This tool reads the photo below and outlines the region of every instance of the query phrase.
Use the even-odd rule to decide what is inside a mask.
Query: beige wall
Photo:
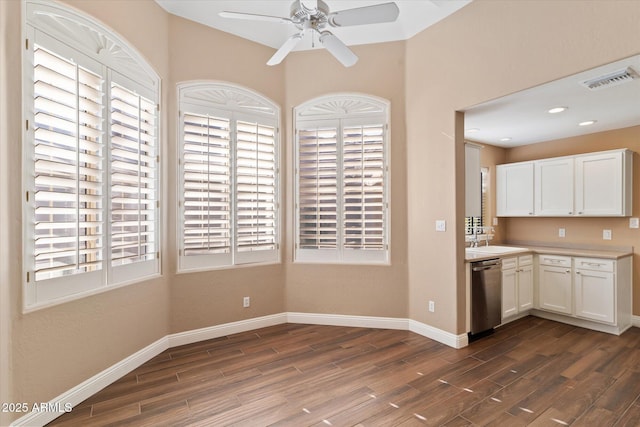
[[[177,163],[177,132],[175,120],[169,120],[168,179],[168,205],[169,243],[167,249],[169,260],[168,274],[171,285],[171,332],[181,332],[285,311],[285,282],[283,265],[255,266],[176,275],[176,257]],[[169,98],[169,117],[178,117],[176,101],[177,84],[188,81],[203,80],[223,81],[246,87],[269,98],[280,106],[284,106],[285,81],[282,67],[269,67],[265,63],[273,53],[272,49],[171,15],[169,19],[170,55],[170,77],[165,87]],[[242,299],[245,295],[251,297],[251,308],[242,308]],[[287,147],[283,139],[282,148]],[[283,174],[283,184],[287,175]],[[284,236],[287,230],[282,230]]]
[[[482,102],[638,53],[640,49],[639,35],[640,3],[636,1],[616,1],[614,8],[608,1],[507,1],[477,0],[407,42],[406,86],[409,254],[409,312],[411,318],[453,333],[464,333],[464,261],[462,227],[464,215],[464,164],[462,128],[459,123],[457,132],[454,112]],[[448,225],[447,233],[435,232],[434,223],[435,219],[445,219]],[[427,312],[427,300],[436,301],[436,313]]]
[[[293,141],[292,111],[294,107],[313,98],[330,93],[347,92],[357,92],[381,97],[390,101],[391,115],[390,168],[391,266],[320,265],[293,263],[293,156],[291,142],[287,144],[287,210],[287,234],[285,263],[287,288],[286,292],[287,310],[294,312],[324,313],[406,318],[408,314],[406,279],[407,272],[406,177],[405,162],[406,156],[404,111],[404,41],[353,47],[360,60],[353,67],[345,68],[325,51],[312,51],[295,53],[286,59],[286,99],[284,113],[288,141]]]
[[[604,246],[634,246],[633,275],[634,315],[640,315],[640,229],[629,229],[629,218],[506,218],[500,220],[506,222],[508,239],[533,241],[549,243],[565,243]],[[597,133],[508,149],[506,157],[507,162],[521,161],[623,148],[627,148],[634,151],[633,196],[633,216],[640,217],[640,199],[638,191],[640,187],[640,165],[639,161],[640,145],[640,126],[636,126],[617,130]],[[606,241],[602,239],[602,229],[612,229],[612,240]],[[566,238],[558,238],[558,230],[561,226],[566,232]]]

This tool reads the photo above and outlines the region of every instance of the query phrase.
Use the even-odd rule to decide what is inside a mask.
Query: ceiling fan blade
[[[275,53],[269,60],[266,64],[271,66],[279,64],[293,49],[299,42],[303,38],[304,34],[302,31],[301,33],[295,34],[286,40],[284,43]]]
[[[328,20],[329,24],[335,27],[353,26],[358,25],[392,22],[396,20],[399,14],[399,7],[393,2],[350,9],[329,13]]]
[[[246,20],[263,21],[282,23],[292,23],[291,19],[288,18],[264,15],[239,12],[223,11],[219,13],[219,17]]]
[[[329,31],[325,31],[320,34],[319,40],[334,57],[346,67],[349,67],[353,65],[357,62],[358,58],[344,43]]]

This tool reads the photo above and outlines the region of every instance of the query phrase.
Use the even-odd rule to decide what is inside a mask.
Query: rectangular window
[[[386,149],[385,145],[386,129],[384,122],[373,120],[340,119],[318,121],[298,122],[296,134],[296,261],[305,262],[354,263],[388,263],[388,223]]]
[[[228,119],[185,113],[183,125],[183,175],[184,197],[184,222],[183,231],[184,251],[186,256],[210,254],[230,253],[231,245],[230,235],[231,231],[230,213],[231,209],[230,192],[231,188],[230,173],[230,124]]]
[[[101,77],[71,61],[56,55],[37,45],[34,51],[34,70],[33,98],[34,108],[33,141],[35,189],[34,271],[35,281],[39,281],[98,270],[102,269],[104,235],[103,192],[103,152],[102,105],[103,89]]]
[[[25,96],[32,101],[24,106],[27,121],[25,150],[26,194],[25,222],[33,225],[25,230],[25,307],[34,308],[92,293],[107,287],[131,282],[159,273],[158,222],[157,105],[145,93],[149,92],[95,60],[37,31],[32,49],[32,68],[26,69]]]
[[[276,129],[272,126],[266,126],[256,122],[236,121],[236,201],[237,252],[236,256],[238,263],[258,261],[262,258],[261,254],[253,255],[252,252],[275,251],[277,243],[276,228],[276,160],[275,145]]]
[[[111,253],[112,267],[155,259],[157,250],[156,233],[156,205],[157,201],[156,176],[156,107],[151,101],[113,82],[111,88],[111,207]]]
[[[238,265],[279,261],[278,203],[278,134],[276,121],[241,112],[203,105],[201,91],[195,88],[188,87],[181,96],[181,125],[180,176],[182,197],[180,202],[179,243],[179,271],[194,271]],[[196,102],[185,102],[190,95],[196,97]],[[237,89],[225,85],[224,90],[232,92]]]

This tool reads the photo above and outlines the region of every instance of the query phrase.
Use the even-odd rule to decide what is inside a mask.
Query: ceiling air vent
[[[591,79],[581,82],[582,85],[592,91],[599,90],[615,86],[629,82],[636,78],[640,77],[636,71],[630,67],[610,73]]]

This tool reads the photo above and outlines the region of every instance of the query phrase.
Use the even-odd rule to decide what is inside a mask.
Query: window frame
[[[179,112],[176,133],[177,178],[176,183],[178,198],[176,213],[177,236],[176,240],[177,258],[176,270],[177,274],[222,269],[230,269],[281,263],[281,226],[282,216],[280,163],[282,142],[280,122],[280,107],[273,101],[255,91],[236,84],[219,81],[196,81],[177,84],[177,95]],[[215,254],[185,255],[184,226],[185,204],[185,182],[184,178],[185,168],[184,152],[185,136],[183,129],[185,113],[195,114],[229,120],[229,187],[229,231],[230,247],[228,252]],[[274,186],[275,214],[274,248],[268,250],[238,251],[238,214],[237,125],[239,121],[255,123],[263,126],[272,127],[274,131]]]
[[[294,263],[307,263],[365,265],[390,265],[391,217],[390,202],[391,198],[390,119],[390,102],[382,98],[363,94],[340,93],[322,96],[308,101],[294,108],[293,150],[294,212],[293,231],[294,241],[293,258]],[[383,132],[383,202],[382,212],[383,218],[383,250],[356,249],[345,248],[344,235],[344,197],[344,131],[345,127],[381,125]],[[319,248],[313,249],[300,247],[301,217],[300,204],[300,153],[299,130],[304,126],[311,128],[316,127],[332,128],[336,126],[337,179],[336,186],[336,219],[337,223],[336,240],[336,248]]]
[[[91,17],[61,4],[37,0],[28,0],[23,3],[23,37],[26,44],[22,59],[23,120],[25,124],[22,137],[23,169],[22,183],[24,196],[23,213],[23,312],[29,312],[153,278],[161,275],[160,255],[162,243],[159,201],[161,194],[162,173],[159,158],[161,151],[161,116],[158,108],[161,94],[161,83],[158,74],[128,42]],[[94,271],[73,273],[37,280],[35,256],[36,252],[36,183],[35,104],[34,56],[36,46],[57,56],[67,63],[96,72],[101,80],[100,113],[101,126],[98,138],[101,179],[98,183],[101,218],[97,223],[101,231],[99,268]],[[152,144],[155,160],[152,165],[153,175],[151,182],[153,252],[152,259],[115,265],[112,258],[111,224],[113,220],[111,155],[112,123],[113,125],[111,83],[121,85],[128,91],[146,99],[154,106],[153,113],[154,118]],[[111,46],[111,51],[97,48],[97,42]],[[76,176],[76,183],[85,182]],[[139,192],[135,203],[142,199]],[[75,93],[75,99],[82,99]],[[80,111],[76,105],[76,115]]]

